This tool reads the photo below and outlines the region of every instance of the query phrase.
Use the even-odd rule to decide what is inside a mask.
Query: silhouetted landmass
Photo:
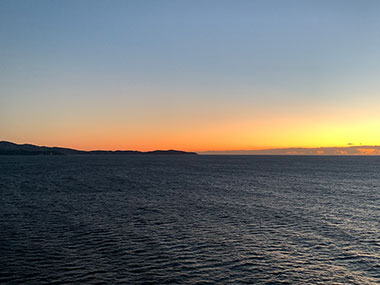
[[[0,141],[0,155],[85,155],[83,154],[92,155],[112,155],[116,154],[135,155],[198,155],[194,152],[188,152],[176,150],[159,150],[143,152],[139,151],[129,150],[121,150],[111,151],[103,150],[85,151],[72,149],[68,148],[54,147],[39,146],[28,144],[17,144],[10,142],[4,141]]]

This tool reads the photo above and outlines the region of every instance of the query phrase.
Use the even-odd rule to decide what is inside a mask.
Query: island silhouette
[[[39,146],[31,144],[18,144],[7,141],[0,141],[0,155],[82,155],[86,154],[91,155],[111,155],[115,154],[138,155],[198,155],[194,152],[189,152],[177,150],[163,150],[145,151],[147,152],[132,150],[96,150],[86,151],[73,149],[69,148],[55,147]]]

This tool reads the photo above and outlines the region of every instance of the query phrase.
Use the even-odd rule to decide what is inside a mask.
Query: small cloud
[[[352,146],[353,144],[354,143],[349,143],[346,145]]]

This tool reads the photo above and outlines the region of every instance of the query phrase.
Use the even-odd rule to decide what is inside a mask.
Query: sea
[[[69,155],[65,156],[0,156],[0,284],[373,284],[380,283],[380,157],[370,156],[231,156],[184,155]]]

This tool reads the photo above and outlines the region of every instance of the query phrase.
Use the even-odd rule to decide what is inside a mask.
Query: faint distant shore
[[[349,145],[351,146],[339,147],[329,147],[307,148],[275,148],[271,149],[249,150],[243,150],[209,151],[201,152],[198,154],[207,155],[307,155],[321,155],[319,156],[328,155],[336,156],[347,155],[380,155],[380,146],[358,145],[360,146]]]
[[[38,146],[30,144],[18,144],[6,141],[0,141],[0,155],[83,155],[87,154],[92,155],[112,155],[116,154],[133,155],[198,155],[194,152],[189,152],[177,150],[158,150],[142,152],[143,151],[127,150],[118,150],[114,151],[106,150],[100,150],[86,151],[67,148],[55,147]]]

